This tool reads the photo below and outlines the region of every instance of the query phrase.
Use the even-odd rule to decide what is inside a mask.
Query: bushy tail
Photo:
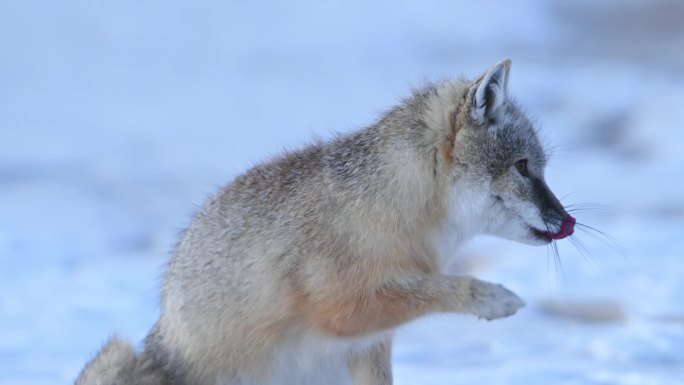
[[[110,339],[95,358],[87,364],[77,379],[74,385],[164,385],[168,384],[161,369],[144,354],[137,354],[132,345],[115,337]]]

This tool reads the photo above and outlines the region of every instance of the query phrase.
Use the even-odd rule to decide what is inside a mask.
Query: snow
[[[477,74],[504,57],[512,57],[511,91],[538,121],[544,137],[555,147],[547,182],[566,203],[588,203],[609,206],[611,213],[577,212],[578,220],[610,234],[617,242],[596,240],[591,234],[577,233],[591,254],[588,262],[567,240],[558,243],[563,269],[557,273],[547,250],[482,237],[465,247],[465,262],[476,276],[505,284],[526,300],[527,307],[510,319],[489,323],[458,315],[434,315],[399,328],[394,349],[395,384],[684,384],[684,200],[684,130],[682,45],[684,33],[680,20],[684,10],[675,0],[604,2],[485,1],[466,4],[434,0],[419,2],[264,2],[86,1],[56,2],[29,0],[4,4],[0,17],[0,347],[0,385],[69,383],[112,332],[139,343],[158,316],[157,295],[162,269],[179,232],[207,194],[255,162],[318,137],[362,127],[426,79]],[[545,309],[546,302],[604,301],[624,311],[620,321],[592,323]]]

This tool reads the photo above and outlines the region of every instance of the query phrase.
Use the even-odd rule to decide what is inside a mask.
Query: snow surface
[[[510,319],[488,323],[459,315],[430,316],[399,329],[394,350],[395,384],[684,384],[684,107],[684,24],[684,6],[675,0],[602,2],[488,1],[464,3],[444,1],[396,2],[331,1],[243,2],[115,1],[5,1],[0,12],[0,347],[0,384],[69,384],[112,332],[139,343],[158,316],[157,295],[160,273],[178,234],[206,195],[257,161],[315,138],[363,127],[423,80],[463,75],[474,76],[506,56],[513,59],[511,90],[537,120],[554,151],[546,179],[565,203],[604,204],[593,212],[577,212],[578,220],[610,234],[618,240],[578,232],[590,255],[589,262],[567,241],[558,242],[563,270],[556,270],[548,250],[483,237],[465,247],[463,261],[477,276],[505,284],[527,300],[528,307]],[[607,302],[624,313],[620,320],[595,323],[546,310],[544,302]]]

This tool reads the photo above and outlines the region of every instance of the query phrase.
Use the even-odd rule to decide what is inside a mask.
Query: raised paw
[[[511,291],[501,285],[474,279],[471,284],[469,293],[470,307],[472,313],[480,318],[491,320],[510,316],[514,314],[521,308],[525,306],[524,301]]]

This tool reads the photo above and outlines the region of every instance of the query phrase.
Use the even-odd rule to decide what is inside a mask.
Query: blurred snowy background
[[[466,247],[462,264],[478,276],[506,284],[529,303],[516,317],[489,323],[458,315],[431,316],[399,329],[394,354],[395,384],[684,384],[684,34],[684,3],[675,0],[627,1],[417,1],[413,2],[315,1],[57,1],[8,0],[0,8],[0,384],[68,384],[112,332],[139,343],[156,319],[159,278],[177,235],[206,195],[251,165],[285,148],[295,148],[308,140],[363,127],[423,80],[462,75],[474,77],[506,56],[513,60],[511,90],[534,117],[555,151],[546,178],[565,203],[590,203],[609,206],[575,214],[579,220],[616,238],[577,233],[591,255],[589,261],[568,241],[558,243],[563,268],[557,270],[550,251],[482,237]]]

